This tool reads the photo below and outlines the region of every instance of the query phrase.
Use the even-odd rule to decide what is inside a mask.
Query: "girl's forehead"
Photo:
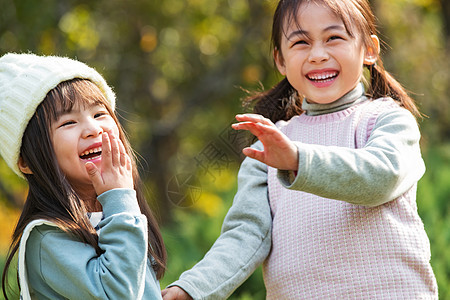
[[[98,101],[92,100],[86,100],[84,101],[78,101],[73,104],[71,108],[71,110],[83,111],[84,110],[89,110],[93,108],[100,107],[104,107],[106,106],[102,103]]]
[[[285,18],[285,28],[291,28],[293,27],[298,28],[302,28],[306,27],[311,28],[316,28],[327,27],[329,23],[344,25],[342,18],[327,6],[313,3],[303,3],[298,9],[295,14],[291,14],[289,18]]]
[[[354,19],[350,16],[348,10],[341,8],[331,6],[326,1],[322,2],[312,1],[304,1],[296,5],[298,6],[285,13],[283,24],[283,32],[287,33],[292,30],[306,29],[306,27],[311,28],[326,28],[333,24],[341,26],[350,36],[355,37],[355,32],[357,32],[358,25]],[[311,18],[313,14],[316,18]]]
[[[79,98],[77,98],[74,100],[67,101],[69,100],[59,102],[59,106],[58,104],[56,108],[56,113],[55,115],[56,119],[65,114],[73,112],[79,112],[92,109],[97,107],[101,107],[106,108],[106,105],[100,101],[96,99]]]

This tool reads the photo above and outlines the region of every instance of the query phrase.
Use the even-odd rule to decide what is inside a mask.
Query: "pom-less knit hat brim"
[[[19,157],[23,134],[31,118],[35,112],[38,106],[44,99],[50,90],[56,87],[59,83],[76,78],[87,79],[98,86],[113,109],[115,106],[115,95],[104,79],[97,71],[83,63],[78,61],[63,57],[51,56],[38,56],[34,54],[21,54],[9,53],[0,58],[0,153],[10,168],[17,174],[22,177],[24,177],[17,165]]]

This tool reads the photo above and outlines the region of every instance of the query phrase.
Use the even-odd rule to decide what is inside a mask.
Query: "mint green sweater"
[[[127,189],[116,189],[105,192],[98,198],[103,208],[104,217],[99,224],[99,246],[105,253],[97,255],[95,249],[63,231],[47,221],[39,222],[31,229],[27,240],[25,233],[22,245],[26,242],[25,261],[26,271],[19,271],[20,275],[28,281],[28,286],[32,299],[161,299],[161,293],[159,285],[149,259],[147,249],[147,221],[145,216],[141,214],[137,203],[135,191]],[[21,280],[22,293],[28,289]],[[23,254],[19,254],[19,269],[21,269],[20,259]],[[28,295],[21,295],[26,300]]]

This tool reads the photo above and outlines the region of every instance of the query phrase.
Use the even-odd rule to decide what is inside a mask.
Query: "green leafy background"
[[[168,270],[161,283],[162,288],[176,279],[182,271],[189,268],[202,258],[219,234],[222,221],[236,191],[236,175],[242,156],[236,151],[249,137],[232,135],[229,129],[235,114],[248,110],[240,105],[247,92],[269,87],[280,79],[273,65],[269,44],[272,15],[277,1],[261,0],[100,0],[94,1],[82,0],[0,0],[0,55],[9,52],[33,52],[39,54],[68,56],[83,61],[97,69],[114,89],[118,99],[117,110],[135,149],[140,155],[141,170],[150,204],[159,218],[169,255]],[[448,0],[372,0],[371,3],[378,18],[380,37],[384,41],[382,54],[386,68],[410,91],[426,117],[420,123],[423,136],[421,143],[427,171],[418,188],[418,207],[431,243],[433,269],[437,277],[441,299],[450,299],[450,201],[450,114],[448,97],[450,89],[449,53],[450,47],[450,14]],[[0,159],[0,265],[6,254],[11,234],[26,195],[26,184],[12,173]],[[232,299],[264,299],[265,293],[260,268],[232,295]]]

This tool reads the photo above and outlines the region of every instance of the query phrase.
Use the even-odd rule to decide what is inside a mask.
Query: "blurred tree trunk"
[[[441,12],[442,16],[443,32],[445,40],[445,47],[446,55],[450,55],[450,1],[448,0],[440,0],[440,3],[442,8]],[[447,141],[450,140],[450,129],[448,126],[444,126],[442,135]],[[450,95],[450,74],[448,74],[448,79],[446,91],[446,95]],[[450,63],[447,59],[447,70],[449,69]],[[443,116],[447,119],[448,116]]]
[[[440,0],[441,5],[442,9],[442,14],[444,30],[444,33],[446,37],[447,43],[446,42],[447,51],[449,51],[450,49],[450,1],[446,0]]]

